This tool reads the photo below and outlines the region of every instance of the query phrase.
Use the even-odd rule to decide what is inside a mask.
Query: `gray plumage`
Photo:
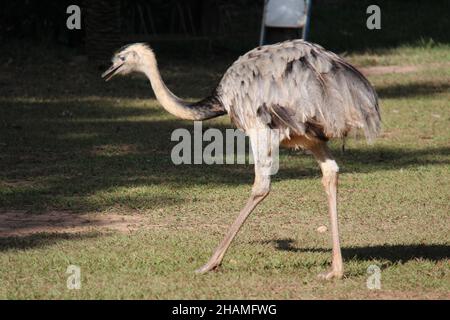
[[[179,118],[191,120],[205,120],[228,113],[236,126],[244,130],[249,136],[255,161],[255,178],[250,197],[245,205],[210,259],[198,272],[203,273],[214,269],[219,266],[230,244],[249,215],[260,202],[264,200],[270,191],[272,169],[279,145],[305,148],[313,154],[322,171],[322,183],[327,194],[332,242],[332,256],[331,271],[319,275],[323,279],[342,278],[344,271],[339,237],[337,207],[338,167],[326,142],[330,138],[345,137],[351,129],[362,129],[369,140],[377,135],[380,129],[380,115],[376,93],[367,79],[357,70],[334,53],[328,51],[317,45],[300,40],[294,40],[256,48],[240,57],[226,72],[212,95],[196,103],[187,103],[172,93],[166,86],[159,72],[155,56],[150,47],[144,44],[133,44],[123,48],[113,56],[111,67],[102,74],[107,81],[117,74],[124,75],[133,72],[143,73],[148,77],[157,99],[166,110]],[[274,135],[266,128],[279,129],[280,136]]]
[[[369,140],[376,136],[380,129],[380,115],[376,93],[370,83],[360,72],[337,55],[317,45],[300,40],[294,40],[255,48],[239,58],[226,72],[217,88],[217,96],[236,125],[243,130],[253,128],[255,119],[282,130],[288,139],[291,134],[300,135],[309,134],[322,139],[345,136],[353,128],[362,129]]]

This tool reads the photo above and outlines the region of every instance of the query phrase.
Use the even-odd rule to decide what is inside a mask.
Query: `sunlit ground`
[[[182,127],[192,130],[192,123],[178,120],[165,112],[155,100],[147,82],[139,77],[119,79],[105,84],[99,77],[101,71],[71,59],[44,53],[37,59],[10,60],[3,66],[0,75],[0,213],[19,217],[13,228],[0,225],[0,298],[269,298],[273,299],[322,298],[450,298],[449,232],[450,190],[450,46],[424,45],[347,56],[350,61],[366,69],[381,99],[383,132],[373,145],[354,139],[347,140],[346,153],[341,153],[341,141],[331,143],[341,170],[339,197],[340,223],[346,276],[342,281],[321,282],[315,276],[327,268],[331,258],[329,232],[319,233],[315,229],[328,223],[326,200],[320,181],[320,172],[312,157],[299,151],[282,150],[279,174],[273,178],[272,194],[254,212],[234,242],[217,272],[200,276],[192,272],[206,261],[245,202],[251,188],[253,171],[250,165],[173,165],[169,156],[175,143],[170,141],[172,130]],[[187,62],[163,60],[159,65],[169,88],[185,99],[198,99],[209,93],[231,61],[203,61]],[[131,229],[85,228],[90,224],[74,218],[56,233],[45,218],[23,231],[27,219],[50,214],[67,218],[71,215],[118,216],[136,219]],[[81,267],[82,289],[67,290],[65,269],[71,264]],[[367,269],[371,264],[381,267],[381,290],[370,290],[366,287]],[[203,123],[204,128],[217,127],[223,130],[231,126],[227,116]],[[395,66],[390,69],[372,69],[378,66]]]

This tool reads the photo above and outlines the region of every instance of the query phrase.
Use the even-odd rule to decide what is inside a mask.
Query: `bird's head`
[[[125,46],[120,49],[113,55],[112,60],[112,66],[101,75],[106,81],[110,80],[113,76],[118,75],[124,75],[128,74],[132,72],[142,72],[142,69],[146,54],[147,55],[153,55],[152,51],[149,46],[143,43],[136,43]]]

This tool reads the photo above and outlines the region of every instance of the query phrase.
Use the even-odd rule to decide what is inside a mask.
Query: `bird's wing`
[[[366,78],[352,66],[335,54],[317,45],[300,40],[296,40],[257,48],[240,57],[226,72],[219,86],[220,98],[236,125],[244,129],[251,128],[255,121],[265,121],[272,126],[292,130],[298,134],[312,133],[320,138],[343,137],[352,128],[362,128],[368,138],[375,136],[380,126],[380,117],[376,93]]]

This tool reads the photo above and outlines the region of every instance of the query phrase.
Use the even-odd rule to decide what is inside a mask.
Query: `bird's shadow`
[[[344,260],[368,261],[373,260],[386,260],[392,263],[401,263],[417,259],[424,259],[434,261],[446,260],[450,258],[450,246],[443,244],[404,244],[400,245],[384,244],[383,245],[367,246],[358,246],[344,247],[341,249]],[[263,241],[263,244],[272,244],[277,250],[302,253],[317,253],[330,252],[331,249],[327,248],[302,248],[295,246],[296,241],[293,239],[286,238],[288,239],[274,239],[266,241]]]

